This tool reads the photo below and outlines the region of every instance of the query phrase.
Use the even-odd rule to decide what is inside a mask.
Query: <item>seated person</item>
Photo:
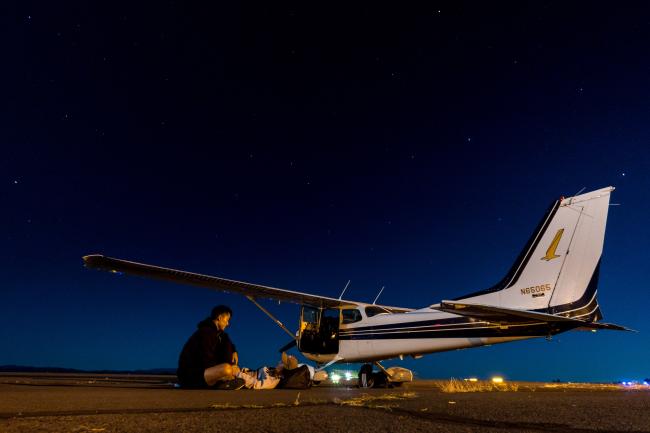
[[[185,344],[179,358],[177,374],[180,386],[184,388],[205,388],[238,389],[244,386],[245,382],[239,378],[238,355],[235,347],[225,330],[232,316],[232,311],[228,306],[220,305],[213,308],[209,317],[199,323],[196,330]]]

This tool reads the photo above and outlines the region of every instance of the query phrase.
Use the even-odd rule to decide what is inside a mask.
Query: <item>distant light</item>
[[[340,382],[341,376],[339,374],[333,373],[331,376],[331,378],[332,382],[336,384]]]
[[[650,385],[650,383],[648,381],[644,381],[643,384],[643,385],[647,386]]]
[[[350,371],[346,371],[344,374],[346,380],[350,380],[352,377],[353,376],[351,372]]]
[[[475,382],[476,382],[479,380],[475,377],[471,377],[469,378],[465,378],[464,381]]]
[[[495,377],[491,377],[493,378],[491,379],[493,383],[503,383],[504,379],[502,377],[496,376]]]

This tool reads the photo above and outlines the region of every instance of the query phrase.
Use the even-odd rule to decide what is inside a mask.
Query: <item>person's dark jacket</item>
[[[192,335],[185,344],[179,358],[177,374],[181,386],[190,387],[202,387],[206,386],[203,376],[205,369],[224,363],[232,363],[232,357],[236,349],[229,337],[227,333],[218,329],[214,322],[209,318],[200,322],[197,326],[198,328]]]

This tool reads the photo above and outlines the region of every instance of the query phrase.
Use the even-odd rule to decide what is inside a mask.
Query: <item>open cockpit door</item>
[[[316,354],[337,354],[339,350],[339,323],[340,309],[336,308],[320,308],[304,305],[301,307],[300,324],[300,329],[298,339],[298,347],[301,352]]]

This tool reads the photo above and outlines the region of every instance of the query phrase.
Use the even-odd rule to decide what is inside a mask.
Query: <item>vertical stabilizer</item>
[[[506,308],[540,311],[580,318],[584,320],[597,320],[601,318],[596,298],[598,271],[603,244],[610,194],[615,188],[608,187],[573,197],[559,200],[552,205],[528,243],[507,275],[499,284],[489,289],[459,298],[468,303],[499,306]]]

